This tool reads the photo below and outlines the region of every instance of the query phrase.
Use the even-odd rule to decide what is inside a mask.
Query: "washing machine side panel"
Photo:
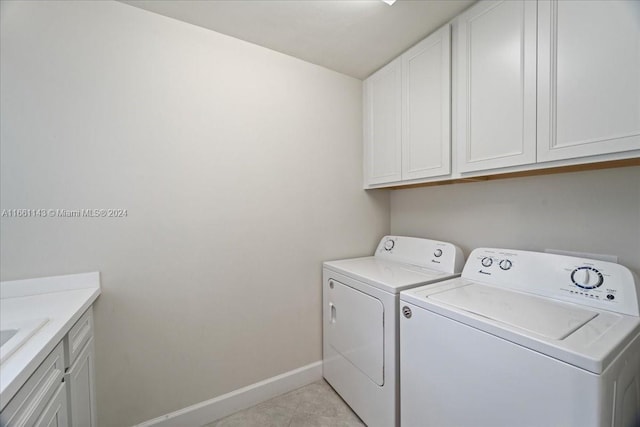
[[[610,425],[614,427],[640,427],[640,332],[615,359],[603,374],[603,383],[602,402],[604,410],[603,425]],[[608,420],[613,420],[611,425]]]
[[[600,377],[583,370],[405,302],[400,303],[400,312],[407,305],[412,311],[411,319],[400,315],[401,425],[407,427],[427,426],[490,427],[513,427],[566,426],[601,427],[603,418],[601,399]]]

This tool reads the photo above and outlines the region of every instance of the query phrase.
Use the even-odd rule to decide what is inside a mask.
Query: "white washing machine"
[[[399,398],[398,319],[399,291],[459,276],[464,260],[461,250],[453,244],[425,239],[396,236],[384,236],[380,242],[373,256],[328,262],[323,263],[323,376],[369,427],[392,427],[398,425],[399,413]]]
[[[640,323],[638,282],[632,272],[619,264],[558,255],[512,250],[482,248],[474,250],[468,259],[461,277],[431,286],[414,289],[401,293],[401,421],[403,426],[510,427],[574,427],[636,427],[640,425]]]

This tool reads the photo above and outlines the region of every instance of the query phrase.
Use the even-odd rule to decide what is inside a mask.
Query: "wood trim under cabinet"
[[[634,158],[630,159],[625,159],[583,164],[572,165],[522,171],[465,178],[460,178],[431,182],[386,187],[382,188],[394,190],[434,186],[494,180],[511,178],[536,176],[575,172],[634,166],[640,166],[640,158]]]

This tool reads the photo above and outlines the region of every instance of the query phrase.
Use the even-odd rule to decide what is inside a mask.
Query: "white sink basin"
[[[21,321],[7,322],[2,321],[0,333],[0,364],[4,362],[7,359],[36,333],[43,326],[48,322],[49,318],[40,318],[38,319],[30,319]]]
[[[18,331],[17,329],[9,329],[5,330],[0,330],[0,347],[4,345],[11,337],[15,335]]]

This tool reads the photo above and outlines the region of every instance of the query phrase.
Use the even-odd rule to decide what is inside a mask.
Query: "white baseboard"
[[[236,412],[250,407],[262,402],[319,380],[322,378],[322,360],[270,378],[217,397],[179,410],[163,416],[139,424],[135,427],[200,427]]]

